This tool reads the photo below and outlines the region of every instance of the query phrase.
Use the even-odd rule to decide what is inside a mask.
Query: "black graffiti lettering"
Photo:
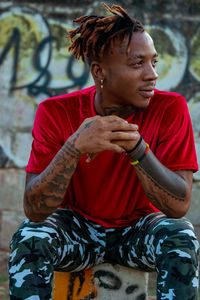
[[[52,36],[48,36],[40,42],[38,46],[35,51],[33,58],[33,66],[39,73],[38,77],[32,82],[26,85],[18,86],[12,85],[12,90],[17,90],[27,88],[29,95],[34,96],[38,96],[41,92],[49,96],[55,96],[64,93],[66,93],[67,89],[77,86],[81,88],[85,85],[88,79],[90,73],[89,68],[85,63],[84,67],[83,72],[80,76],[76,77],[73,73],[73,64],[75,63],[75,59],[72,55],[67,62],[66,60],[67,65],[66,72],[68,76],[73,82],[69,87],[69,85],[59,88],[51,88],[49,85],[51,81],[52,76],[48,68],[52,58],[52,45],[53,41],[58,42],[56,38]],[[43,67],[41,61],[42,52],[44,51],[45,47],[49,47],[49,51],[46,64]],[[42,80],[42,84],[38,83]],[[19,35],[20,37],[20,32]]]
[[[15,6],[24,13],[29,14],[28,18],[38,14],[48,31],[48,36],[41,40],[33,55],[33,66],[38,72],[37,78],[25,85],[21,86],[16,86],[18,76],[18,72],[20,68],[19,63],[19,54],[21,50],[22,45],[21,38],[22,32],[20,32],[20,26],[13,29],[12,33],[3,49],[2,53],[0,55],[0,68],[10,50],[13,49],[13,58],[9,91],[13,92],[20,89],[26,88],[30,96],[36,96],[42,93],[46,94],[49,96],[55,96],[61,94],[67,93],[71,88],[81,89],[86,84],[90,73],[88,64],[83,64],[83,69],[80,71],[78,66],[79,75],[75,74],[74,69],[76,68],[75,63],[76,59],[72,54],[68,59],[66,56],[66,84],[61,87],[51,87],[52,78],[54,74],[51,74],[49,67],[50,63],[53,58],[52,54],[53,50],[52,45],[54,41],[58,43],[61,41],[55,36],[52,36],[51,31],[51,27],[49,24],[47,19],[38,11],[28,6]],[[189,100],[191,92],[192,94],[198,90],[198,85],[194,84],[194,90],[190,91],[184,83],[187,79],[189,70],[188,68],[184,71],[185,75],[182,82],[182,85],[179,85],[177,92],[184,92]],[[171,43],[167,43],[168,47],[164,48],[170,56],[175,57],[176,55],[176,49],[172,51],[172,47],[170,48]],[[49,51],[46,58],[47,60],[44,67],[42,65],[42,61],[41,59],[44,54],[43,51],[47,47],[49,47]],[[154,38],[159,40],[159,35],[157,36],[159,30],[150,32]],[[67,82],[68,77],[71,81],[71,83]],[[9,11],[13,7],[9,7],[8,10]],[[60,45],[59,43],[58,45],[57,49],[59,49]],[[162,47],[160,52],[164,51]],[[189,75],[193,77],[193,73]],[[11,14],[16,15],[11,11]],[[198,74],[198,68],[197,71]]]
[[[34,82],[33,82],[27,86],[29,94],[35,96],[39,95],[41,92],[45,93],[49,96],[49,92],[46,88],[49,84],[51,80],[51,75],[48,69],[51,60],[52,52],[52,42],[55,38],[51,36],[48,36],[48,37],[42,40],[38,46],[34,54],[33,61],[33,65],[36,70],[40,72],[37,78],[36,78]],[[49,46],[49,51],[46,64],[42,67],[41,59],[41,55],[46,46]],[[40,85],[36,85],[42,80],[44,82]]]
[[[67,300],[71,300],[75,297],[76,299],[85,300],[96,299],[97,294],[93,291],[92,293],[88,291],[88,295],[82,296],[81,295],[82,290],[85,283],[85,273],[84,271],[80,271],[78,272],[74,272],[70,273],[70,276],[68,284],[68,289]],[[96,283],[98,286],[108,290],[118,290],[122,287],[122,283],[121,279],[112,272],[105,270],[99,270],[95,272],[94,273],[94,278],[98,279],[98,283],[97,281]],[[136,284],[132,284],[125,289],[125,294],[129,295],[135,293],[135,291],[139,289],[139,286]],[[135,300],[145,300],[146,298],[146,294],[144,293],[140,293],[142,294],[136,296]],[[92,284],[95,284],[94,283],[92,279]],[[84,291],[87,292],[87,289]],[[78,283],[78,288],[77,286]],[[76,290],[75,288],[76,285]]]
[[[66,57],[66,84],[68,77],[72,82],[69,86],[69,83],[62,87],[52,87],[50,86],[52,78],[53,77],[49,69],[49,66],[52,59],[53,47],[53,42],[59,43],[59,40],[55,37],[51,35],[51,31],[49,29],[49,35],[40,41],[35,50],[33,56],[32,61],[33,67],[38,73],[37,78],[25,85],[16,86],[19,60],[21,33],[19,28],[14,28],[12,34],[4,48],[0,56],[0,66],[1,66],[7,55],[12,48],[14,48],[13,60],[11,77],[9,91],[13,92],[16,90],[27,89],[29,95],[36,96],[43,93],[49,96],[55,96],[61,94],[66,93],[69,89],[74,87],[81,88],[86,84],[90,73],[89,66],[86,64],[83,65],[83,70],[81,70],[77,77],[74,73],[74,66],[76,59],[72,54],[68,60]],[[47,49],[46,60],[45,65],[42,65],[42,57]],[[47,20],[42,16],[42,17],[48,28],[50,28]],[[34,9],[32,14],[37,13]],[[31,10],[27,6],[27,11]]]
[[[99,284],[98,282],[99,287],[102,287],[106,289],[119,290],[122,284],[122,283],[119,277],[115,275],[111,272],[103,270],[99,270],[94,273],[94,277],[99,279]]]
[[[33,66],[36,70],[40,72],[38,76],[34,81],[29,84],[23,86],[13,87],[12,90],[22,89],[23,88],[27,88],[29,95],[34,96],[38,96],[41,92],[49,96],[54,96],[66,93],[68,89],[77,86],[81,88],[85,85],[88,79],[90,71],[89,72],[89,68],[85,63],[83,72],[80,76],[76,77],[73,74],[73,66],[75,59],[72,55],[67,62],[66,58],[67,68],[66,72],[68,76],[73,82],[70,86],[68,85],[58,88],[50,88],[50,84],[52,76],[48,68],[52,58],[52,45],[53,41],[58,42],[56,38],[52,36],[48,36],[40,42],[34,54],[33,59]],[[44,51],[45,47],[49,47],[49,51],[46,64],[43,67],[41,62],[42,52]],[[42,84],[38,83],[42,80]]]
[[[51,60],[52,52],[52,41],[56,39],[52,36],[48,36],[41,41],[35,51],[35,52],[33,56],[33,66],[39,73],[38,77],[32,82],[26,85],[13,87],[12,90],[17,90],[25,88],[27,88],[29,95],[34,96],[36,96],[40,94],[40,93],[44,93],[50,96],[52,96],[51,92],[49,91],[48,86],[51,80],[51,75],[48,69]],[[49,50],[46,63],[43,67],[41,61],[42,52],[44,51],[45,47],[49,47]],[[40,80],[43,83],[39,85]]]
[[[18,29],[19,28],[14,28],[13,32],[10,39],[8,41],[1,54],[0,59],[0,67],[10,50],[14,47],[14,52],[13,65],[13,69],[11,78],[10,83],[10,92],[13,89],[17,80],[17,72],[19,55],[20,39],[20,33]]]
[[[13,161],[4,150],[2,146],[0,144],[0,168],[12,167],[14,166],[14,162]]]
[[[126,294],[130,294],[134,293],[135,290],[138,289],[138,285],[131,285],[127,287],[126,290]]]
[[[91,293],[87,296],[83,298],[79,299],[81,300],[85,300],[96,299],[96,297],[95,293],[91,292],[93,293]]]
[[[67,300],[72,300],[74,299],[73,296],[75,280],[78,278],[79,282],[79,286],[76,295],[78,297],[80,295],[83,285],[85,281],[85,275],[84,271],[79,271],[81,272],[74,272],[70,273],[70,277],[69,281],[68,290],[69,292],[67,296]],[[96,296],[94,292],[91,292],[90,294],[83,298],[80,299],[85,300],[95,299]]]
[[[68,285],[69,290],[69,294],[68,295],[67,300],[72,300],[74,287],[74,283],[76,279],[77,278],[78,278],[80,283],[79,286],[77,293],[77,295],[79,295],[82,288],[83,284],[85,280],[85,275],[83,271],[79,272],[74,272],[70,273],[69,286]]]
[[[137,296],[136,300],[145,300],[146,299],[146,295],[147,294],[143,293],[141,294],[138,296]]]
[[[80,76],[76,77],[74,76],[73,71],[73,65],[76,61],[75,57],[72,55],[69,59],[67,67],[67,75],[68,75],[70,79],[72,79],[75,86],[78,85],[82,86],[87,82],[89,75],[89,68],[87,64],[84,64],[84,67],[83,72]]]

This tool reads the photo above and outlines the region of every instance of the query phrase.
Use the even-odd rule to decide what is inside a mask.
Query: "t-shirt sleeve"
[[[155,154],[158,159],[167,167],[172,170],[191,170],[195,173],[198,169],[198,166],[196,153],[192,126],[187,104],[185,98],[181,96],[177,96],[171,103],[167,108],[163,116],[159,132],[159,136],[158,145]]]
[[[53,100],[47,101],[41,103],[38,108],[36,114],[33,127],[32,134],[33,138],[32,147],[28,163],[26,168],[26,172],[34,173],[39,174],[46,168],[63,145],[65,141],[65,135],[67,123],[67,118],[62,111],[58,106],[54,105]]]

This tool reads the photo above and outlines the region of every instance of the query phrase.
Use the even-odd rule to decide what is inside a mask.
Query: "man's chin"
[[[141,101],[138,106],[137,108],[143,110],[145,110],[149,105],[151,98],[146,98],[145,101]]]

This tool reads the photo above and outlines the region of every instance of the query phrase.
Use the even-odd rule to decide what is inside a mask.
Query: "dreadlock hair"
[[[68,31],[68,35],[67,38],[70,38],[71,42],[69,49],[74,54],[77,59],[81,58],[84,63],[86,56],[89,64],[94,60],[100,61],[102,59],[105,52],[108,47],[113,48],[114,46],[114,42],[117,38],[121,43],[128,35],[127,53],[130,49],[130,44],[132,37],[133,32],[143,32],[144,28],[141,22],[135,19],[131,18],[128,14],[122,7],[117,5],[113,5],[110,7],[103,2],[103,6],[113,15],[107,17],[103,16],[97,16],[93,15],[89,16],[82,16],[78,18],[73,20],[74,23],[80,23],[79,27],[73,30]]]

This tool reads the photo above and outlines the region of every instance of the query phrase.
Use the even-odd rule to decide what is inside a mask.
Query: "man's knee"
[[[192,225],[185,217],[180,219],[166,219],[161,221],[157,230],[157,237],[160,236],[161,240],[157,253],[156,260],[156,270],[158,273],[158,295],[162,294],[169,295],[169,292],[174,292],[174,296],[177,294],[180,298],[197,299],[198,277],[198,258],[199,244]]]
[[[56,233],[54,229],[48,227],[43,223],[34,223],[26,220],[19,228],[15,234],[14,234],[12,239],[10,243],[11,252],[10,259],[10,263],[14,260],[19,260],[26,256],[30,255],[29,259],[34,260],[38,256],[43,256],[51,258],[52,256],[53,244],[54,246]]]
[[[171,256],[175,256],[183,259],[190,260],[195,264],[199,263],[198,262],[199,243],[195,234],[194,229],[191,223],[185,217],[180,219],[165,219],[160,222],[158,226],[157,233],[157,238],[160,237],[160,245],[159,250],[157,254],[167,253],[168,257]]]

